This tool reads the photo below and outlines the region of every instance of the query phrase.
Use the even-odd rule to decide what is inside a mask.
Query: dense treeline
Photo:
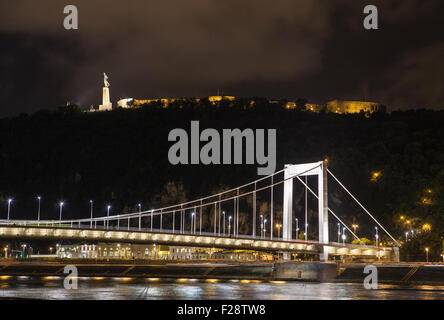
[[[89,199],[94,200],[96,214],[106,214],[106,204],[111,203],[113,214],[135,211],[140,201],[145,209],[179,199],[190,199],[253,180],[256,174],[256,165],[184,165],[173,166],[168,163],[168,151],[173,142],[168,142],[168,132],[175,128],[190,129],[190,120],[199,120],[201,129],[208,128],[252,128],[277,129],[277,171],[287,163],[301,163],[328,158],[328,166],[388,228],[397,238],[405,241],[405,231],[409,233],[403,254],[410,259],[424,260],[424,246],[430,247],[430,257],[438,259],[442,249],[441,238],[444,232],[444,126],[444,112],[423,110],[386,113],[345,115],[284,109],[285,101],[274,104],[259,98],[251,105],[250,100],[224,101],[215,106],[206,100],[196,103],[191,101],[172,103],[166,109],[157,103],[130,110],[119,109],[109,112],[84,113],[74,106],[61,108],[56,111],[43,110],[30,115],[23,114],[17,117],[0,120],[0,202],[0,217],[6,217],[8,197],[14,199],[11,210],[11,218],[35,218],[37,209],[37,195],[42,195],[42,219],[58,219],[57,202],[64,200],[64,217],[89,217]],[[358,235],[372,239],[374,226],[334,183],[329,181],[331,195],[330,204],[348,224],[359,223]],[[316,204],[311,200],[310,216],[313,236],[316,232]],[[294,192],[299,200],[295,201],[295,210],[301,210],[302,192]],[[170,196],[169,182],[173,183],[176,196]],[[334,240],[336,222],[332,220],[332,236]],[[426,223],[432,227],[420,232]],[[267,211],[263,197],[263,211]]]

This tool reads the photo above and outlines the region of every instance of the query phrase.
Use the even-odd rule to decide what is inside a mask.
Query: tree
[[[296,101],[296,109],[300,111],[304,110],[306,109],[306,105],[308,101],[307,99],[303,98],[298,98]]]
[[[182,203],[187,201],[186,192],[184,187],[181,182],[169,182],[164,185],[163,189],[160,194],[156,195],[153,200],[153,203],[157,204],[163,207]]]
[[[360,242],[358,239],[354,239],[352,242],[352,244],[361,245],[361,242],[365,244],[366,245],[370,245],[374,244],[373,241],[370,240],[364,237],[359,239],[361,240]]]

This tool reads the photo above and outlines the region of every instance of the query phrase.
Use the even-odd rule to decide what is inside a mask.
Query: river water
[[[113,278],[78,278],[78,290],[66,290],[63,286],[63,279],[51,277],[43,278],[15,277],[0,277],[0,298],[54,299],[59,300],[83,299],[90,300],[100,299],[105,300],[117,299],[121,300],[166,299],[184,299],[188,300],[201,299],[233,299],[248,300],[252,299],[263,300],[302,300],[306,299],[315,300],[345,300],[349,299],[398,300],[444,299],[444,286],[405,286],[380,284],[377,290],[367,290],[360,283],[317,283],[223,280],[208,280],[186,279],[169,280],[152,278],[148,279]]]

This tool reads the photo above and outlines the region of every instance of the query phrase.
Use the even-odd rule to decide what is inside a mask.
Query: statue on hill
[[[110,87],[110,83],[108,81],[109,78],[108,77],[105,72],[104,74],[103,72],[104,76],[104,85],[106,88]]]

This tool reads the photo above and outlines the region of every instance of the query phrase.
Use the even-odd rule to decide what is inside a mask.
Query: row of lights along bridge
[[[338,243],[340,242],[340,238],[342,238],[342,242],[345,243],[346,237],[345,233],[346,229],[344,226],[341,233],[341,227],[338,222]],[[267,219],[263,219],[263,215],[260,215],[261,221],[261,238],[266,236],[266,227]],[[10,220],[11,210],[11,205],[14,199],[7,199],[8,206],[7,215],[7,220]],[[38,205],[37,220],[40,221],[41,205],[41,195],[36,198],[38,201]],[[62,201],[58,203],[59,209],[59,218],[61,222],[62,217],[64,202]],[[232,216],[228,216],[228,235],[232,234],[231,233],[231,224]],[[296,238],[299,239],[299,230],[298,218],[295,218],[296,224]],[[376,246],[378,246],[379,235],[378,234],[378,229],[379,228],[375,227],[375,232]],[[225,211],[223,211],[223,235],[226,236],[225,229]],[[91,220],[93,217],[93,200],[90,200],[90,208]],[[191,214],[192,221],[191,226],[191,231],[193,228],[193,224],[195,224],[195,214],[193,211]],[[307,238],[308,232],[307,233],[308,223],[306,223],[305,228],[304,237],[307,242]],[[106,205],[107,213],[108,218],[110,214],[111,205]],[[283,227],[279,224],[275,224],[278,229],[278,237],[279,239],[280,228]],[[356,234],[356,229],[359,225],[353,224],[354,233]],[[139,202],[138,207],[140,213],[142,209],[142,206]],[[109,227],[109,220],[107,220],[107,227]],[[140,221],[139,224],[140,227]]]

